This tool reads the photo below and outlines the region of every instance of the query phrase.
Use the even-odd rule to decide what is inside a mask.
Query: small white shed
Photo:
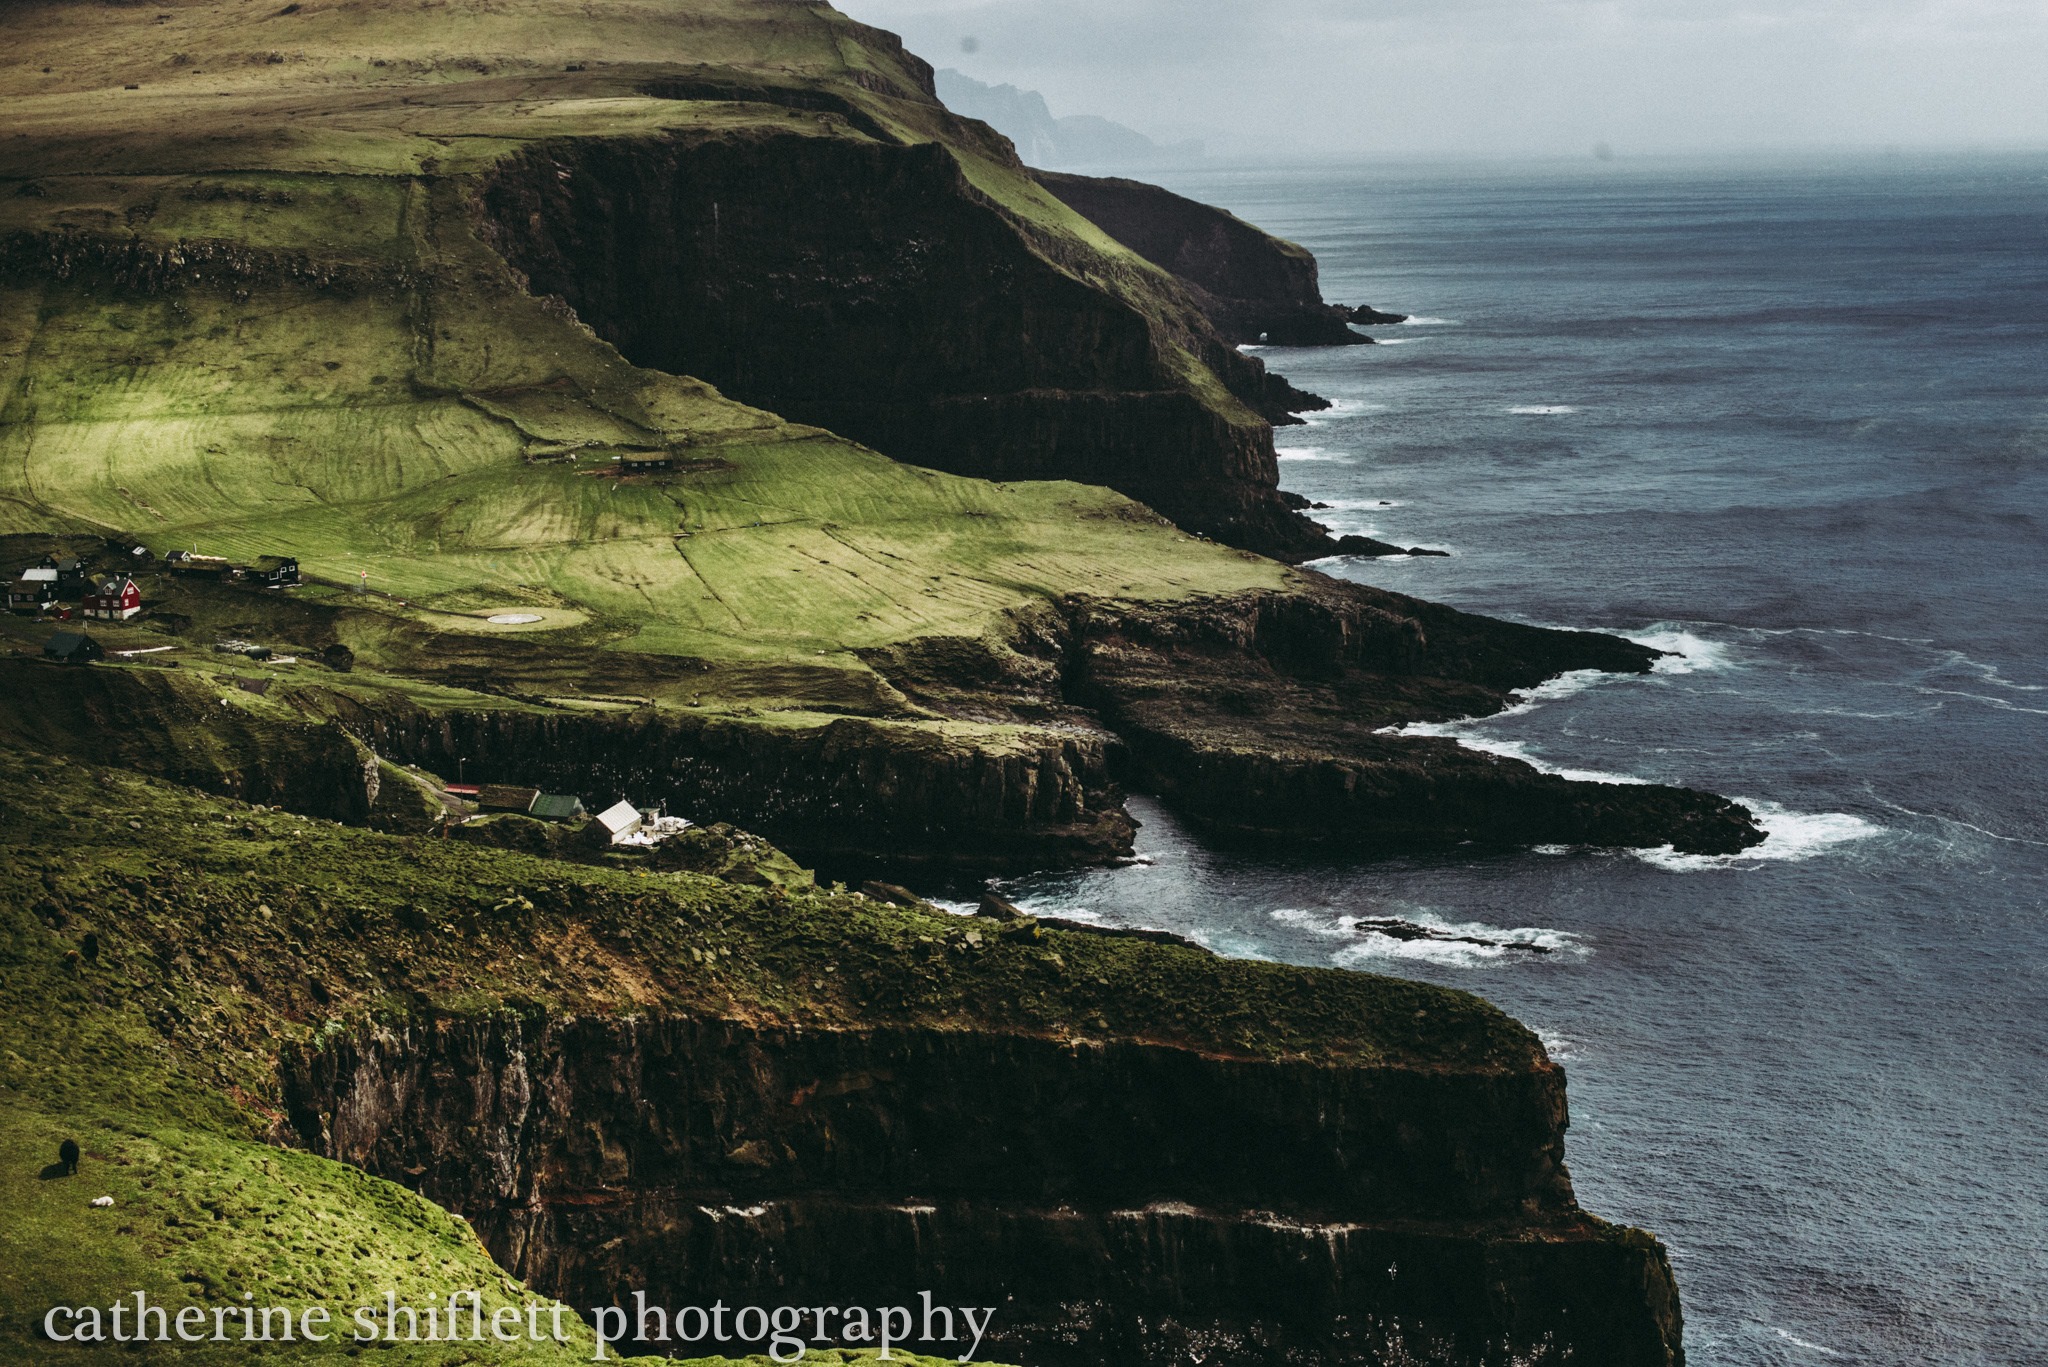
[[[628,801],[622,800],[596,815],[595,821],[611,844],[619,844],[642,829],[644,819],[640,811]]]

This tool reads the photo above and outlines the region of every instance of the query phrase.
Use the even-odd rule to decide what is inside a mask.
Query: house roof
[[[44,582],[53,582],[57,578],[58,572],[54,566],[34,566],[26,569],[21,573],[20,578],[23,582],[39,581]]]
[[[614,835],[630,832],[641,823],[641,813],[628,801],[622,800],[597,815],[596,821]]]
[[[560,820],[570,820],[584,811],[580,798],[570,795],[542,793],[534,802],[529,813],[537,818]]]
[[[479,787],[478,796],[479,805],[488,808],[528,812],[540,795],[539,789],[509,785],[486,784]]]
[[[62,656],[71,654],[88,647],[96,647],[97,643],[88,634],[77,632],[59,632],[52,635],[45,643],[45,653],[49,655]]]
[[[256,559],[253,567],[260,571],[272,571],[297,565],[296,557],[273,555],[264,555]]]

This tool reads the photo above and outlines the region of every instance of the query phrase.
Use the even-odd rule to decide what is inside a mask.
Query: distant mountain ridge
[[[1203,143],[1193,140],[1164,145],[1131,128],[1094,115],[1053,116],[1042,94],[1008,84],[990,85],[948,68],[936,72],[936,88],[940,99],[956,113],[985,122],[1010,139],[1027,165],[1051,169],[1084,167],[1157,165],[1197,160],[1203,155]]]

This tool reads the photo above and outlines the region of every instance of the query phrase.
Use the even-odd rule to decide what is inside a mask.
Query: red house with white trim
[[[82,609],[84,617],[114,621],[125,620],[139,614],[143,608],[139,589],[131,577],[105,580],[95,592],[84,595]]]

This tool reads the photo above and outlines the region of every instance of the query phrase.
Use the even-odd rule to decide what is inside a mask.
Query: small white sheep
[[[98,1208],[111,1207],[114,1203],[114,1198],[109,1195],[103,1195],[93,1199],[89,1204],[93,1207]]]

